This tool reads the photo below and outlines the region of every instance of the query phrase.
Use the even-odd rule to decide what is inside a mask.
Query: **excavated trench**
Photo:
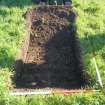
[[[84,69],[83,60],[81,54],[81,49],[79,41],[76,34],[76,29],[75,22],[76,16],[75,11],[74,13],[71,7],[71,9],[67,7],[57,6],[52,6],[46,7],[48,6],[44,7],[40,7],[33,9],[29,11],[24,15],[26,19],[27,23],[27,34],[26,39],[23,45],[23,47],[21,53],[20,59],[16,60],[15,65],[15,74],[14,78],[16,85],[16,87],[29,88],[48,88],[46,87],[53,88],[74,89],[77,89],[83,87],[89,83],[89,79]]]

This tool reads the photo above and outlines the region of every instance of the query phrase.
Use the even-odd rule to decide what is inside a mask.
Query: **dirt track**
[[[81,51],[80,44],[77,37],[76,36],[76,32],[75,21],[76,15],[72,10],[65,7],[39,7],[39,8],[31,10],[25,14],[26,20],[27,20],[27,24],[28,30],[27,28],[28,33],[28,37],[27,37],[22,50],[22,55],[21,60],[17,60],[15,64],[15,68],[16,72],[15,78],[17,86],[35,88],[53,87],[56,88],[79,88],[87,84],[89,79],[86,75],[85,71],[84,70],[83,63],[81,55]]]

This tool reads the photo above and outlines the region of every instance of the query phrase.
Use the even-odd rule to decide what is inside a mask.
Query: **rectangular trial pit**
[[[26,13],[25,16],[27,23],[27,30],[28,36],[27,34],[26,39],[23,46],[21,56],[19,60],[16,60],[15,65],[15,77],[14,75],[16,85],[17,87],[28,88],[54,88],[73,89],[77,89],[83,87],[89,83],[89,79],[84,69],[83,61],[81,55],[81,51],[80,44],[76,35],[76,29],[75,22],[76,16],[75,11],[74,13],[71,7],[71,9],[67,7],[57,6],[52,6],[46,7],[48,6],[44,7],[40,7],[31,10]]]

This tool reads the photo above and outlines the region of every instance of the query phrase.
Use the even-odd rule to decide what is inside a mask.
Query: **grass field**
[[[9,88],[12,88],[11,83],[10,77],[13,73],[13,70],[12,65],[21,47],[22,40],[24,39],[25,33],[25,21],[22,15],[30,8],[34,7],[36,6],[31,3],[31,0],[0,0],[0,105],[104,105],[105,103],[104,95],[100,92],[101,93],[97,93],[77,94],[68,96],[60,95],[37,96],[28,97],[21,97],[9,96],[8,91],[9,93]],[[93,53],[92,55],[93,49],[96,55],[96,60],[99,68],[103,83],[105,83],[105,32],[105,17],[104,19],[105,11],[105,0],[73,0],[74,8],[77,12],[78,14],[77,23],[77,29],[78,35],[80,39],[82,47],[83,47],[83,51],[85,66],[87,71],[90,75],[92,79],[92,81],[91,86],[97,89],[100,89],[96,76],[96,73],[94,65],[92,58],[93,58]],[[87,36],[87,34],[92,43],[93,48],[92,50],[91,46],[86,36]]]

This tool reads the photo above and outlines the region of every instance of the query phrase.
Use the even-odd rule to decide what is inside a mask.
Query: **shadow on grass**
[[[32,1],[33,0],[0,0],[0,6],[14,7],[21,7],[28,6],[33,4]]]
[[[13,56],[11,55],[10,57],[9,52],[7,48],[0,48],[0,68],[11,68],[13,64],[13,63],[15,60]]]
[[[83,49],[84,53],[86,54],[90,54],[94,52],[96,52],[96,53],[100,50],[105,46],[105,33],[98,33],[100,34],[92,35],[87,35],[89,36],[81,39],[80,39]]]

